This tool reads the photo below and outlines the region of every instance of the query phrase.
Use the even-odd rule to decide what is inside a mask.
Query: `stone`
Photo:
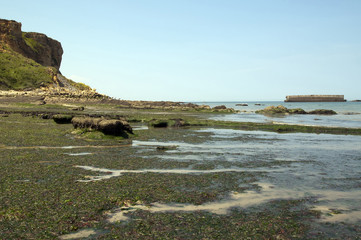
[[[318,109],[308,112],[308,114],[312,114],[323,115],[333,115],[337,114],[334,110],[322,109]]]
[[[74,128],[86,128],[103,132],[104,134],[111,135],[119,136],[128,137],[128,133],[134,134],[133,133],[132,128],[126,120],[122,119],[106,119],[102,118],[82,117],[74,117],[71,121],[72,125],[73,123]]]
[[[213,109],[218,110],[223,110],[228,108],[224,105],[219,105],[221,106],[217,106],[213,107]]]

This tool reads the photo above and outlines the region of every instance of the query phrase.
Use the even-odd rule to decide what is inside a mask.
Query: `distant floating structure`
[[[286,96],[286,98],[285,102],[345,102],[344,95],[289,95],[291,96]]]

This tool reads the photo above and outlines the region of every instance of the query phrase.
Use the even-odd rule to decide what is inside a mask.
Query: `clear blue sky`
[[[0,18],[10,19],[22,22],[24,31],[41,32],[61,42],[64,50],[61,72],[66,76],[76,81],[84,82],[100,92],[120,99],[139,100],[208,101],[283,100],[287,94],[344,94],[347,99],[361,99],[361,0],[355,0],[197,0],[119,0],[87,1],[79,0],[45,1],[12,0],[2,2],[0,8]]]

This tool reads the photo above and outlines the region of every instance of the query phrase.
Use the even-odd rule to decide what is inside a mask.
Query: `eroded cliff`
[[[6,46],[10,47],[14,51],[19,53],[25,57],[32,59],[36,62],[44,66],[48,66],[56,68],[59,71],[61,63],[63,51],[61,43],[55,40],[48,37],[44,34],[31,32],[26,33],[21,31],[21,23],[11,20],[0,19],[0,42]]]

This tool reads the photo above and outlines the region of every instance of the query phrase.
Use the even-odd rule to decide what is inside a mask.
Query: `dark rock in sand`
[[[306,114],[308,113],[304,110],[300,108],[297,108],[293,109],[288,109],[288,113],[293,114]]]

